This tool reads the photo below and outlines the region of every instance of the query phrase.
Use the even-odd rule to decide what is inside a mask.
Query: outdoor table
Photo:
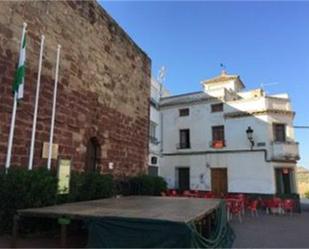
[[[276,213],[281,214],[283,214],[282,201],[283,200],[270,199],[272,200],[265,201],[266,212],[268,215],[271,211],[272,214]]]

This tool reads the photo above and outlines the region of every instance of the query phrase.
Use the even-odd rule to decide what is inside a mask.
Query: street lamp
[[[251,149],[252,151],[253,147],[255,144],[253,140],[253,132],[254,132],[252,128],[249,126],[246,131],[247,137],[248,139],[251,144]]]

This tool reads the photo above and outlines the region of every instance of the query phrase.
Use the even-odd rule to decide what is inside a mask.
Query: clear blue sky
[[[130,36],[149,56],[152,60],[152,72],[155,77],[161,65],[165,65],[167,69],[166,86],[174,94],[184,93],[201,90],[200,81],[216,75],[220,72],[220,63],[225,64],[228,72],[234,74],[239,74],[246,85],[248,89],[259,87],[261,83],[265,84],[275,82],[279,84],[266,87],[267,93],[275,93],[288,92],[292,101],[293,107],[296,112],[295,125],[309,125],[309,2],[185,2],[139,1],[135,2],[121,1],[101,1],[102,5]],[[309,129],[304,130],[296,130],[296,138],[300,142],[301,160],[299,164],[309,168]]]

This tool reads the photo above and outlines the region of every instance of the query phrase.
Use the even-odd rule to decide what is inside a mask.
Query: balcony
[[[176,146],[177,149],[190,149],[191,148],[190,143],[178,143]]]
[[[272,159],[275,160],[293,161],[298,160],[300,159],[299,152],[298,143],[294,142],[273,142],[272,144],[273,150]]]
[[[210,142],[210,147],[214,148],[215,149],[220,149],[225,147],[225,140],[214,140]]]
[[[160,143],[156,137],[150,136],[149,135],[150,142],[155,145],[158,145]]]

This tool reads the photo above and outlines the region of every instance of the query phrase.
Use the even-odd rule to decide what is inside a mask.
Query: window
[[[185,108],[183,109],[179,109],[179,116],[189,116],[189,108]]]
[[[218,103],[220,104],[215,104],[211,105],[211,112],[222,112],[223,110],[223,103]]]
[[[156,136],[156,130],[157,124],[155,122],[151,121],[150,122],[150,127],[149,132],[150,142],[156,144],[158,142]]]
[[[152,165],[156,165],[157,163],[157,157],[153,156],[151,158],[151,163]]]
[[[188,129],[181,129],[180,132],[180,142],[178,148],[182,149],[189,148],[190,148],[190,130]]]
[[[212,129],[212,147],[217,148],[221,148],[225,146],[225,141],[224,143],[225,138],[224,133],[224,126],[213,126]]]
[[[285,142],[286,140],[286,135],[285,131],[286,129],[286,125],[284,124],[273,124],[274,140],[274,141],[281,142]]]

